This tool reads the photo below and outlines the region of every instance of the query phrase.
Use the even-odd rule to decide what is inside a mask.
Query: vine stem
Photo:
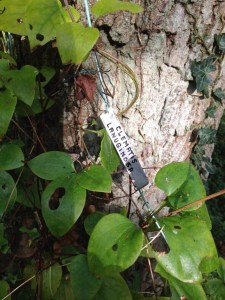
[[[186,209],[187,208],[192,207],[194,205],[199,204],[203,202],[207,201],[220,196],[224,194],[225,194],[225,189],[224,189],[220,191],[210,195],[198,200],[183,206],[180,208],[164,216],[167,217],[175,215],[180,212]]]

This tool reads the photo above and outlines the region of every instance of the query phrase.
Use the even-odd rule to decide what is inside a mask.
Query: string
[[[96,51],[94,51],[94,55],[96,64],[97,71],[100,82],[100,85],[99,92],[102,97],[106,107],[106,112],[108,112],[109,107],[110,107],[108,99],[105,92],[104,91],[104,82],[102,74],[100,67],[98,55],[97,55]],[[166,238],[162,229],[156,216],[154,215],[149,203],[146,198],[142,189],[138,189],[140,196],[142,199],[147,209],[155,223],[157,227],[160,231],[162,236],[165,240],[166,242]],[[91,20],[89,7],[88,0],[84,0],[85,9],[86,13],[87,21],[89,27],[92,27],[92,23]]]
[[[99,92],[105,104],[105,109],[107,113],[109,108],[110,107],[108,98],[104,90],[104,82],[102,74],[100,67],[100,65],[98,55],[95,50],[94,53],[95,60],[97,72],[99,78],[100,84],[99,88]],[[86,13],[87,21],[89,27],[92,27],[92,25],[89,8],[88,0],[84,0],[85,9]]]

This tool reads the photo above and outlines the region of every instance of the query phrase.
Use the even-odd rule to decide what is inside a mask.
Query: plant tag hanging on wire
[[[102,114],[100,117],[112,142],[113,143],[118,154],[123,163],[127,170],[134,184],[137,189],[141,189],[149,183],[148,179],[141,166],[137,158],[132,149],[127,136],[122,127],[122,126],[116,117],[114,113],[112,108],[109,108],[107,112]]]

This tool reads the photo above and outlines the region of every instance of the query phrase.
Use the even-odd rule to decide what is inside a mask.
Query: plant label
[[[149,183],[148,179],[132,149],[127,136],[122,127],[122,126],[116,117],[114,113],[112,108],[108,108],[108,112],[102,114],[100,117],[113,144],[119,156],[127,170],[134,184],[137,189],[141,189]]]

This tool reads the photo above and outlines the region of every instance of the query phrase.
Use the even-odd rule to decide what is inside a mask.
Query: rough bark
[[[159,204],[165,195],[154,186],[154,178],[158,170],[163,166],[173,161],[180,161],[189,160],[195,142],[191,138],[192,131],[209,125],[217,129],[223,110],[223,106],[218,107],[215,118],[207,117],[206,110],[214,100],[210,97],[206,99],[197,93],[193,87],[190,66],[194,59],[201,60],[208,55],[207,51],[211,51],[213,46],[214,34],[219,34],[224,31],[224,25],[225,5],[224,1],[204,0],[192,1],[185,7],[184,1],[162,0],[155,1],[143,0],[139,2],[145,9],[143,13],[137,16],[124,12],[115,13],[98,20],[97,26],[101,29],[101,40],[100,47],[131,67],[138,77],[141,95],[131,109],[120,118],[125,130],[129,136],[130,141],[148,176],[150,183],[145,192],[153,209]],[[114,86],[113,90],[108,82],[111,93],[115,92],[111,105],[117,113],[121,111],[130,103],[135,91],[133,83],[127,75],[122,72],[117,65],[101,57],[100,61],[103,70],[107,71]],[[119,188],[117,183],[114,189],[114,197],[124,196],[124,191],[129,194],[129,186],[128,175],[125,174]],[[220,88],[224,83],[225,75],[224,60],[221,65],[221,72],[216,84]],[[64,143],[68,149],[75,141],[69,132],[65,132]],[[72,113],[67,111],[64,129],[70,127],[73,117]],[[127,206],[127,197],[113,201],[112,205]],[[196,35],[196,27],[199,34],[205,40],[205,46]],[[104,109],[104,106],[99,104],[97,113],[99,116]],[[85,66],[94,66],[91,56]],[[211,156],[213,145],[207,148],[207,155]],[[82,112],[85,119],[92,108],[89,104],[88,112]],[[219,71],[217,70],[214,75],[217,76]],[[142,202],[138,206],[142,208]]]

